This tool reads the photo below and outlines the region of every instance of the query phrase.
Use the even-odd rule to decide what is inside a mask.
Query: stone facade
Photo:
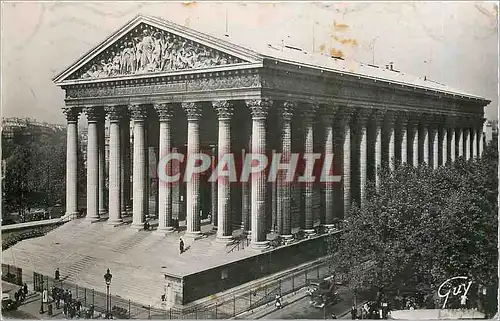
[[[229,242],[234,228],[242,228],[248,235],[254,248],[268,247],[267,234],[271,229],[290,240],[299,229],[313,236],[317,225],[332,227],[335,221],[341,220],[353,201],[364,207],[366,182],[376,180],[379,166],[395,167],[403,161],[416,166],[423,163],[438,167],[461,156],[468,159],[481,156],[485,99],[452,92],[335,70],[274,59],[156,18],[138,17],[53,80],[66,92],[64,111],[68,119],[67,196],[67,215],[74,215],[78,207],[77,190],[72,182],[76,172],[77,118],[82,110],[88,118],[87,161],[87,220],[96,221],[109,209],[110,223],[118,224],[133,197],[131,228],[142,229],[148,206],[151,170],[147,166],[173,150],[189,154],[208,151],[215,160],[230,152],[242,155],[250,152],[268,154],[273,150],[286,156],[292,152],[334,154],[335,169],[342,177],[341,182],[319,187],[311,184],[268,184],[264,171],[240,187],[221,180],[214,184],[207,183],[204,176],[195,174],[189,182],[170,186],[157,180],[159,233],[172,232],[174,218],[181,219],[185,208],[188,235],[195,237],[200,234],[200,212],[210,212],[219,242]],[[106,115],[111,123],[110,139],[109,204],[103,205],[103,167],[102,146],[104,131],[100,130]],[[138,43],[148,49],[139,56],[132,51]],[[193,294],[179,293],[174,300],[184,302]],[[167,281],[176,293],[186,285]],[[133,146],[125,138],[132,122]]]

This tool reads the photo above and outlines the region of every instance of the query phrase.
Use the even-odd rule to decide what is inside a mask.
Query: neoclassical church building
[[[73,219],[52,233],[73,233],[73,252],[86,251],[82,244],[93,239],[92,247],[85,254],[91,262],[103,261],[96,273],[107,265],[113,272],[115,293],[127,298],[127,288],[119,282],[143,284],[142,296],[156,300],[164,293],[171,305],[183,304],[319,256],[316,240],[324,233],[334,231],[353,202],[364,206],[367,182],[378,182],[378,168],[406,163],[416,166],[425,163],[436,168],[461,157],[470,158],[480,157],[483,149],[484,108],[489,100],[452,89],[427,79],[408,75],[391,67],[347,63],[342,59],[286,46],[278,47],[264,43],[260,49],[233,44],[229,38],[217,38],[155,17],[137,16],[53,79],[65,93],[64,113],[67,118],[67,179],[66,214]],[[205,175],[195,176],[188,182],[170,185],[157,179],[156,167],[160,158],[175,151],[187,155],[204,151],[216,159],[229,152],[242,156],[248,153],[272,154],[311,153],[333,155],[335,172],[342,177],[340,182],[332,184],[268,182],[265,171],[254,175],[249,183],[208,182]],[[86,204],[78,204],[77,183],[78,117],[85,117],[88,123],[86,147]],[[244,250],[226,253],[227,243],[234,244],[235,230],[247,236],[251,243]],[[172,234],[179,220],[183,238],[194,250],[178,255],[178,233]],[[271,250],[283,260],[279,267],[269,265],[262,257]],[[109,128],[109,161],[104,155],[104,124]],[[278,248],[269,246],[270,234],[285,240]],[[92,278],[80,275],[79,282],[92,286]],[[71,270],[71,264],[59,257],[61,269]],[[151,221],[153,231],[143,231],[145,220]],[[141,278],[138,271],[152,272],[155,277]],[[220,284],[221,269],[230,281]],[[84,218],[76,215],[82,207],[86,209]],[[303,258],[293,262],[295,253],[299,251]],[[250,267],[244,273],[236,271],[243,266]],[[261,257],[254,263],[249,263],[252,257]],[[204,272],[204,283],[197,282]]]

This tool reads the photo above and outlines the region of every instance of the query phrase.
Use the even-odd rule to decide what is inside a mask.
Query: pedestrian
[[[59,282],[60,276],[59,268],[56,268],[55,275],[55,280],[58,280]]]
[[[68,293],[68,298],[71,303],[72,301],[72,294],[70,289]]]
[[[67,316],[68,308],[68,306],[66,302],[64,302],[63,307],[63,313],[66,317]]]
[[[25,296],[27,296],[28,292],[28,287],[26,283],[25,282],[23,288]]]
[[[467,297],[465,294],[461,296],[460,302],[461,306],[461,309],[465,309],[466,307]]]
[[[182,238],[180,238],[180,244],[179,242],[180,249],[180,253],[181,255],[184,251],[184,240],[183,242]]]
[[[353,320],[357,318],[357,310],[355,306],[353,305],[351,309],[351,319],[353,319]]]
[[[19,293],[17,292],[15,292],[14,296],[16,303],[18,302],[20,298],[19,297]]]

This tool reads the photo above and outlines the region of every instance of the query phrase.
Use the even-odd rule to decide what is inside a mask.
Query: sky
[[[1,87],[2,117],[30,117],[50,123],[66,123],[61,109],[64,105],[64,91],[52,83],[52,78],[75,62],[83,55],[139,14],[155,16],[210,34],[220,35],[229,34],[229,41],[240,39],[254,43],[286,44],[299,47],[308,52],[341,51],[345,59],[384,66],[392,61],[395,68],[406,73],[428,78],[460,90],[483,97],[492,101],[485,109],[486,119],[498,119],[498,5],[494,2],[366,2],[279,2],[273,3],[217,2],[80,2],[2,2],[1,18],[2,53],[1,68]]]

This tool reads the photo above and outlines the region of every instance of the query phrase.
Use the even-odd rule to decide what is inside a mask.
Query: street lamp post
[[[39,313],[42,314],[44,313],[43,296],[43,290],[44,292],[43,285],[43,276],[41,279],[41,302],[40,309]]]
[[[110,271],[108,267],[106,274],[104,276],[105,281],[107,289],[106,304],[106,318],[109,318],[109,307],[110,303],[109,296],[109,288],[111,283],[112,277],[112,273],[111,275]]]

